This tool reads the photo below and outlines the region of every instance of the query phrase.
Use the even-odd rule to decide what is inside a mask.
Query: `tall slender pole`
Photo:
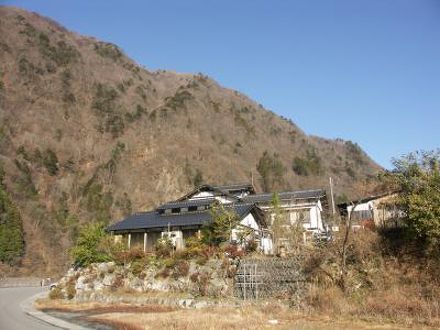
[[[332,215],[335,215],[336,211],[335,209],[335,205],[333,191],[333,182],[332,177],[329,177],[330,193],[331,197],[332,211]]]

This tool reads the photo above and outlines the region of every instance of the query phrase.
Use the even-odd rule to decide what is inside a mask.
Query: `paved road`
[[[42,287],[17,287],[13,288],[0,288],[0,330],[37,330],[60,329],[56,327],[36,319],[24,313],[21,308],[20,303],[38,293],[42,291]]]

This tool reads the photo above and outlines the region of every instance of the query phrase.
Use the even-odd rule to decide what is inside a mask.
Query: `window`
[[[192,212],[197,211],[197,206],[189,206],[188,209],[189,212]]]
[[[361,210],[357,211],[355,210],[352,215],[352,219],[355,220],[362,220],[373,219],[373,215],[371,211],[372,210]]]
[[[180,213],[180,208],[172,208],[172,212],[173,214]]]

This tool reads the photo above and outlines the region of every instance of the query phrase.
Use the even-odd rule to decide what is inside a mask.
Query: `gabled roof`
[[[233,193],[246,192],[247,190],[250,194],[254,194],[255,190],[252,184],[246,183],[241,184],[221,185],[213,185],[205,184],[198,187],[189,193],[178,199],[177,201],[181,201],[186,200],[190,198],[196,194],[200,192],[206,191],[211,192],[216,192],[220,195],[228,196],[234,199],[238,199]]]
[[[123,231],[162,228],[172,227],[199,226],[209,223],[212,220],[210,210],[203,210],[205,211],[188,212],[164,215],[156,211],[137,213],[131,215],[119,222],[108,227],[107,231]],[[256,205],[249,203],[242,203],[231,206],[225,206],[225,209],[230,209],[232,208],[239,218],[242,219],[252,212],[256,214],[261,218],[260,210]],[[264,223],[264,218],[259,220]]]
[[[310,199],[314,199],[318,200],[326,197],[326,191],[322,189],[316,189],[314,190],[307,190],[293,191],[281,192],[277,193],[280,200],[297,200]],[[271,202],[273,197],[273,193],[264,193],[260,194],[257,194],[245,196],[242,200],[246,202],[260,203],[264,203]]]

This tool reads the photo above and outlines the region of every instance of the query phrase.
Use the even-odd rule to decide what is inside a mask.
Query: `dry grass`
[[[157,305],[134,306],[129,304],[109,305],[98,303],[80,303],[76,304],[63,300],[38,300],[35,306],[41,310],[55,310],[65,312],[85,312],[89,315],[88,319],[94,322],[110,325],[118,329],[138,330],[145,329],[270,329],[275,327],[281,329],[319,330],[346,329],[436,329],[432,325],[408,321],[407,319],[393,320],[381,316],[385,311],[377,310],[378,316],[369,319],[365,314],[372,315],[372,308],[383,308],[383,304],[374,305],[371,300],[365,303],[365,313],[355,314],[361,310],[360,305],[352,304],[339,292],[332,289],[321,291],[316,291],[314,297],[315,309],[307,313],[291,309],[284,305],[273,302],[262,302],[256,305],[248,305],[241,307],[214,307],[202,309],[178,309],[167,306]],[[396,309],[398,305],[391,305]],[[390,312],[394,315],[393,308]]]
[[[349,319],[341,319],[337,320],[323,315],[310,316],[306,316],[278,306],[276,310],[267,312],[263,307],[248,306],[243,308],[212,308],[201,310],[178,310],[167,313],[115,313],[93,316],[89,319],[103,323],[115,326],[119,329],[134,329],[138,330],[157,329],[261,329],[291,329],[306,330],[355,329],[397,329],[410,328],[404,326],[387,323],[377,324]]]

